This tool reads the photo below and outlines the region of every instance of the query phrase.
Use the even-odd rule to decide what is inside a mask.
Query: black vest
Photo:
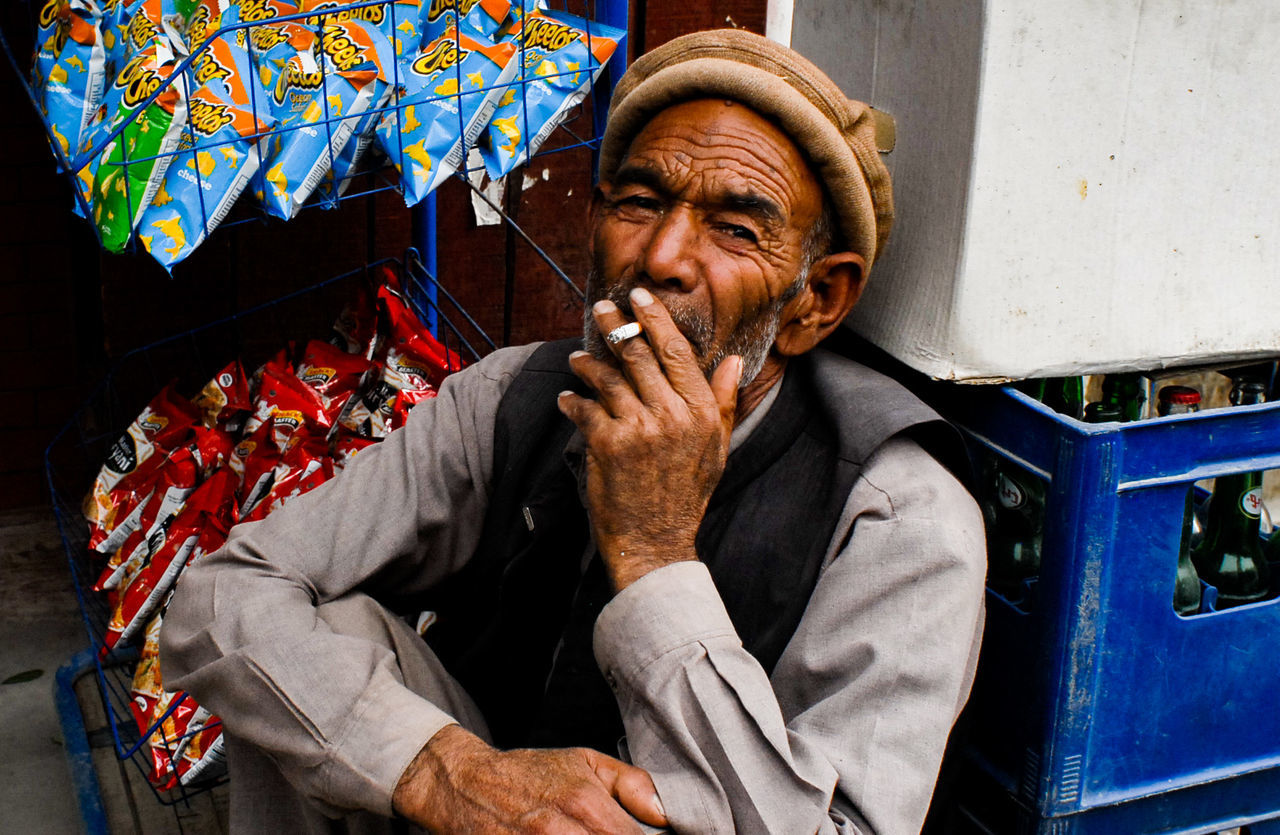
[[[497,412],[492,494],[478,551],[463,570],[440,585],[427,602],[440,618],[427,635],[428,642],[483,709],[497,744],[503,747],[586,745],[612,754],[623,729],[615,700],[593,659],[593,622],[611,595],[598,554],[583,564],[589,540],[588,520],[564,449],[576,429],[556,408],[556,393],[566,389],[584,391],[566,360],[580,342],[568,339],[537,348],[504,395]],[[775,403],[746,441],[731,454],[696,538],[698,556],[707,566],[744,646],[770,673],[801,618],[851,488],[867,458],[888,438],[907,431],[952,468],[962,464],[958,436],[935,413],[895,382],[846,359],[819,350],[791,361]]]

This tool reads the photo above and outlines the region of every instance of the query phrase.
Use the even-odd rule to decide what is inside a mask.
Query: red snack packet
[[[84,503],[83,512],[90,525],[91,537],[99,532],[109,533],[117,521],[117,508],[110,499],[110,493],[120,480],[137,469],[157,452],[164,453],[184,443],[191,429],[199,420],[199,410],[179,395],[171,382],[163,388],[112,446],[92,488]]]
[[[118,601],[102,641],[108,649],[132,638],[154,614],[171,589],[178,575],[189,561],[221,546],[236,518],[235,486],[237,476],[228,468],[222,468],[204,481],[188,498],[181,511],[166,525],[165,536],[157,541],[159,548],[149,548],[148,557],[138,569],[121,581]]]
[[[423,400],[435,397],[437,393],[435,389],[415,391],[402,390],[397,393],[392,408],[392,413],[387,422],[387,432],[393,431],[403,426],[407,420],[409,411],[416,405]]]
[[[228,364],[225,368],[212,378],[191,401],[201,411],[204,426],[217,427],[233,433],[239,431],[247,412],[253,409],[253,401],[250,395],[249,383],[239,359]]]
[[[363,357],[349,353],[331,344],[315,339],[307,343],[304,355],[295,373],[298,378],[319,393],[327,405],[335,403],[344,404],[346,399],[358,389],[365,375],[372,367],[372,363]]]
[[[130,694],[130,710],[141,735],[148,745],[152,767],[147,779],[160,790],[171,788],[176,784],[176,772],[173,762],[173,744],[169,741],[179,739],[178,726],[180,721],[185,728],[189,714],[195,710],[194,702],[183,693],[166,693],[162,683],[159,658],[159,633],[163,617],[157,614],[147,626],[145,641],[135,671]],[[173,711],[165,715],[172,705]]]
[[[155,487],[145,502],[136,528],[112,554],[93,588],[97,591],[115,589],[125,575],[136,572],[146,560],[154,542],[163,541],[166,526],[183,505],[197,484],[200,476],[198,462],[189,447],[174,452],[167,464],[160,470]]]
[[[242,432],[251,437],[263,424],[271,422],[286,438],[305,426],[307,433],[323,437],[329,433],[343,404],[332,405],[325,403],[318,392],[298,379],[292,370],[286,371],[273,362],[264,366],[258,395],[253,413],[246,422]],[[283,447],[284,443],[282,439],[278,444]]]
[[[246,522],[262,519],[294,497],[306,493],[333,477],[334,467],[326,444],[315,439],[304,439],[290,445],[281,456],[280,462],[275,469],[271,487],[260,500],[255,501],[244,518]]]
[[[161,469],[169,465],[176,455],[175,451],[162,456],[154,455],[119,482],[109,495],[109,500],[116,509],[117,522],[109,532],[99,529],[91,532],[89,547],[105,555],[115,552],[138,527],[146,501],[154,491]],[[228,461],[232,452],[231,436],[219,429],[211,429],[197,424],[192,429],[195,441],[184,448],[196,465],[198,478],[205,477]]]
[[[349,431],[344,428],[339,431],[334,443],[333,461],[335,473],[341,471],[349,462],[353,458],[365,449],[378,443],[377,439],[364,437]]]
[[[273,423],[264,423],[249,437],[243,440],[237,445],[231,468],[237,473],[240,483],[240,519],[247,519],[248,513],[273,486],[275,471],[283,451],[282,446],[276,442],[277,435]]]
[[[365,284],[361,284],[334,322],[335,342],[349,353],[358,355],[368,360],[372,360],[377,346],[378,339],[377,316],[373,290]]]
[[[191,785],[218,773],[225,764],[225,747],[220,719],[199,705],[189,721],[174,756],[178,781],[182,785]]]

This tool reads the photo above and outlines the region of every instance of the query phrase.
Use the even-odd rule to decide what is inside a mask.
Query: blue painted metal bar
[[[408,290],[414,296],[410,299],[423,319],[423,323],[433,336],[440,338],[437,312],[437,242],[436,237],[437,215],[437,194],[433,192],[411,210],[411,235],[412,245],[417,251],[422,265],[430,277],[430,281],[410,283]]]
[[[109,832],[99,784],[93,763],[83,716],[74,692],[75,681],[96,668],[96,652],[91,648],[76,654],[58,669],[55,677],[54,698],[60,721],[65,751],[84,831],[90,835],[105,835]]]

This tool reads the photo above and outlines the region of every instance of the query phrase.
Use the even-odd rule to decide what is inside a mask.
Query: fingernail
[[[744,366],[744,361],[742,357],[734,355],[737,362],[737,367],[736,371],[737,383],[740,387],[742,381]]]
[[[589,356],[589,352],[582,350],[574,350],[570,355],[570,359],[576,359],[582,357]]]
[[[630,290],[630,298],[634,305],[643,307],[652,304],[654,300],[651,294],[645,288],[637,287]]]
[[[655,792],[652,797],[652,802],[657,811],[665,818],[666,816],[665,809],[657,793]]]
[[[563,390],[558,393],[557,398],[563,398],[572,394],[571,390]]]
[[[597,302],[593,305],[594,312],[598,314],[607,314],[616,311],[616,305],[608,299],[604,299]]]

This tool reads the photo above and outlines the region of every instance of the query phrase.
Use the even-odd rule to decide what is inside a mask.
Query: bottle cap
[[[1201,403],[1201,395],[1199,391],[1190,387],[1178,385],[1169,385],[1160,389],[1158,395],[1160,402],[1179,405],[1192,405]]]

